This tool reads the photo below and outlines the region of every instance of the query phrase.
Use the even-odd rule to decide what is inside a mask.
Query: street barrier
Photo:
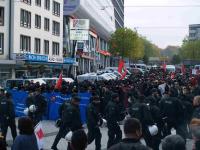
[[[58,110],[60,106],[63,102],[68,101],[71,99],[71,95],[69,94],[65,95],[58,92],[53,92],[51,93],[43,93],[43,95],[45,98],[47,102],[47,111],[44,117],[44,119],[55,120],[59,118]],[[16,116],[19,117],[24,116],[24,112],[23,112],[26,107],[26,100],[28,96],[28,92],[24,91],[12,90],[8,91],[11,93],[12,97],[15,107]],[[86,108],[90,101],[91,93],[86,92],[84,93],[78,93],[79,96],[81,100],[80,103],[80,110],[82,123],[85,123],[86,121]]]

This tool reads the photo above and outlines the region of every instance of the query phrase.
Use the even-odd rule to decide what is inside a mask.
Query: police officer
[[[112,93],[112,100],[109,101],[105,109],[107,122],[108,132],[108,136],[109,140],[108,138],[107,148],[109,148],[113,145],[119,142],[122,138],[122,132],[119,125],[118,126],[118,121],[121,121],[120,109],[118,105],[119,101],[119,97],[117,93]]]
[[[47,103],[44,96],[41,94],[41,90],[39,87],[34,94],[32,93],[29,94],[31,95],[27,98],[26,103],[26,105],[29,109],[31,105],[32,108],[30,108],[34,110],[29,110],[28,115],[33,121],[35,126],[36,125],[42,120],[42,118],[46,111],[47,105]]]
[[[167,131],[166,134],[171,134],[171,129],[174,128],[176,129],[176,133],[180,135],[185,139],[186,139],[187,133],[187,128],[184,120],[184,108],[182,104],[178,98],[176,98],[176,91],[173,90],[173,88],[170,88],[169,91],[169,97],[162,99],[160,103],[160,107],[162,118],[166,118],[167,127]]]
[[[150,108],[150,106],[145,103],[144,102],[144,98],[141,97],[140,100],[139,100],[132,104],[128,111],[132,119],[133,118],[138,118],[136,119],[140,120],[141,124],[142,124],[142,128],[143,136],[147,145],[152,148],[156,150],[158,149],[159,145],[157,141],[155,141],[155,139],[151,134],[149,130],[149,126],[151,126],[155,124],[155,123],[152,116]]]
[[[101,150],[101,137],[102,137],[99,126],[103,123],[103,121],[100,114],[100,100],[98,96],[95,95],[91,97],[91,102],[88,106],[87,111],[87,119],[88,135],[88,144],[91,144],[95,139],[96,150]]]
[[[51,149],[56,150],[57,150],[57,144],[59,143],[60,139],[65,137],[67,133],[71,131],[73,132],[77,130],[82,128],[81,118],[80,113],[79,107],[80,101],[80,99],[77,94],[73,94],[70,102],[66,102],[61,105],[60,113],[61,121],[61,125],[58,133],[51,148]],[[68,143],[68,150],[70,149]]]
[[[7,92],[5,96],[4,90],[1,89],[0,92],[0,122],[2,133],[3,136],[5,141],[6,141],[6,136],[8,128],[9,126],[11,129],[11,131],[13,139],[14,140],[17,135],[16,129],[15,116],[15,111],[13,103],[11,99],[11,95],[8,93]]]

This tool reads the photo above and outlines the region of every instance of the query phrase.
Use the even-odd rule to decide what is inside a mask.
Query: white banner
[[[63,63],[63,57],[51,56],[48,57],[48,62],[54,62],[59,63]]]
[[[42,128],[42,124],[40,121],[36,126],[34,132],[37,139],[38,146],[39,150],[43,149],[44,147],[44,132]]]
[[[75,30],[79,29],[80,30],[89,30],[89,19],[70,19],[70,28],[71,30]]]
[[[89,36],[89,34],[88,30],[70,30],[70,40],[76,40],[81,41],[88,40]]]

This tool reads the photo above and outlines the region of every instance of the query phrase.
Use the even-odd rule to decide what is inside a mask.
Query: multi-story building
[[[9,33],[10,23],[10,16],[9,18],[10,12],[10,0],[3,0],[5,1],[0,1],[0,82],[4,79],[12,77],[13,74],[14,76],[14,69],[15,61],[9,59],[10,57],[9,53],[10,51]]]
[[[116,28],[123,28],[124,26],[124,0],[112,0],[112,2],[114,6],[114,10],[115,20],[115,24]]]
[[[193,25],[189,25],[189,40],[200,40],[200,24],[191,24]]]
[[[16,74],[18,78],[24,71],[20,70],[26,70],[25,75],[32,76],[37,76],[39,71],[38,69],[42,64],[47,69],[51,65],[53,65],[49,63],[63,63],[63,0],[22,0],[18,1],[12,1],[11,7],[11,25],[12,23],[11,32],[11,47],[13,58],[17,60],[19,58],[25,59],[23,66],[16,67]]]
[[[69,25],[69,21],[70,19],[74,18],[81,19],[89,19],[90,23],[89,36],[88,41],[77,41],[77,47],[76,56],[78,63],[78,71],[82,73],[91,72],[92,72],[105,67],[110,66],[110,55],[111,55],[108,51],[109,45],[108,43],[111,33],[115,32],[114,7],[111,1],[105,0],[97,1],[85,0],[81,0],[80,5],[77,11],[70,17],[65,17],[66,21],[67,20],[64,24],[65,28]],[[105,9],[101,8],[105,6],[112,6]]]
[[[46,73],[51,72],[55,68],[62,68],[64,60],[63,55],[63,0],[4,0],[0,2],[0,79],[8,78],[13,77],[32,76],[36,76],[40,75],[45,72]],[[43,71],[46,69],[48,71]]]

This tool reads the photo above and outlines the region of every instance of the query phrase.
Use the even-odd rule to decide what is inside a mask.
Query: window
[[[48,18],[44,18],[44,29],[45,31],[49,31],[49,24],[50,22]]]
[[[41,8],[41,0],[35,0],[35,4],[36,6],[40,6]]]
[[[50,0],[44,0],[45,2],[44,7],[46,10],[50,10]]]
[[[31,12],[27,11],[23,9],[21,9],[21,11],[20,18],[21,16],[20,20],[20,24],[22,27],[31,28]]]
[[[41,48],[40,43],[40,39],[36,38],[35,39],[35,53],[40,53],[40,46]]]
[[[31,50],[31,37],[22,35],[20,35],[20,50],[23,51],[30,52]]]
[[[0,33],[0,55],[4,53],[4,34],[2,33]]]
[[[53,1],[53,14],[57,16],[60,16],[60,3]]]
[[[20,0],[23,2],[27,4],[31,5],[31,0]]]
[[[44,40],[44,54],[49,54],[49,41],[48,40]]]
[[[53,42],[52,47],[52,51],[53,53],[51,54],[55,55],[59,55],[59,43],[55,42]]]
[[[35,28],[36,28],[40,29],[41,27],[41,16],[37,15],[35,15]]]
[[[4,24],[4,7],[0,7],[0,26],[3,26]]]
[[[53,21],[53,25],[52,34],[58,36],[60,35],[60,23],[59,23],[55,21]]]

